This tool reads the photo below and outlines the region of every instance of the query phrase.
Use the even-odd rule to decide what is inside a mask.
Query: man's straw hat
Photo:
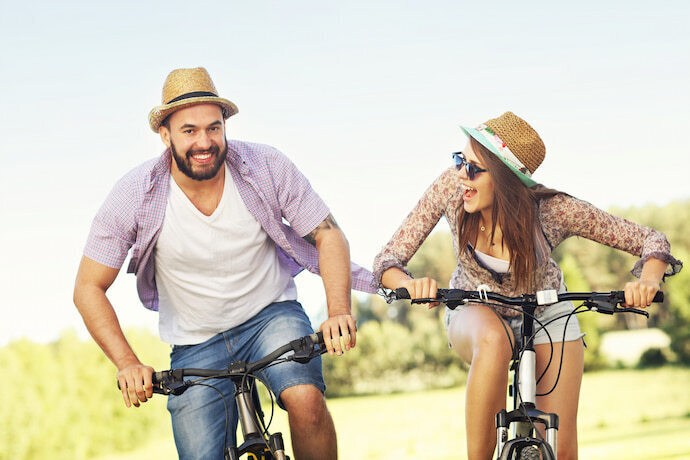
[[[221,107],[223,111],[224,120],[238,112],[236,105],[229,100],[219,97],[216,89],[206,69],[202,67],[188,69],[175,69],[168,75],[163,88],[162,97],[162,105],[153,108],[149,114],[150,128],[157,133],[163,121],[174,112],[182,108],[201,103],[212,103]]]
[[[501,159],[529,188],[537,183],[531,177],[545,157],[545,146],[537,132],[524,120],[511,112],[506,112],[497,118],[491,119],[476,128],[461,127],[465,133],[475,139]]]

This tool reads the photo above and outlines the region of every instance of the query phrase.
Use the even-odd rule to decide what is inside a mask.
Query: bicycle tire
[[[519,437],[508,440],[504,445],[501,455],[497,457],[497,460],[556,460],[551,447],[544,441],[540,439],[532,437]]]

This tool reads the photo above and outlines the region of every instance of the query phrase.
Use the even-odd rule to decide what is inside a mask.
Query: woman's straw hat
[[[163,121],[174,112],[182,108],[201,103],[211,103],[219,105],[222,109],[224,120],[238,112],[236,105],[229,100],[219,97],[216,89],[206,69],[202,67],[197,68],[173,70],[167,77],[162,91],[162,105],[153,108],[149,114],[149,122],[152,130],[157,133]]]
[[[537,183],[531,177],[545,158],[545,146],[538,134],[526,121],[511,112],[506,112],[497,118],[491,119],[476,128],[461,127],[465,133],[475,139],[501,159],[526,185],[531,187]]]

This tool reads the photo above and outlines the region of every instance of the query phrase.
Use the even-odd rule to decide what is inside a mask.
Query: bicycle
[[[172,369],[156,372],[152,376],[154,393],[166,395],[180,395],[192,386],[199,385],[214,387],[206,381],[213,378],[229,378],[235,386],[234,398],[238,409],[238,419],[242,430],[243,442],[239,447],[234,443],[228,446],[227,427],[229,419],[228,407],[225,397],[221,394],[225,406],[226,424],[224,446],[224,459],[229,460],[237,460],[245,454],[248,460],[290,460],[284,449],[282,434],[278,432],[270,434],[268,430],[273,416],[273,412],[266,425],[255,381],[261,379],[253,373],[282,362],[293,361],[305,363],[326,352],[322,331],[293,340],[259,360],[251,363],[241,361],[230,363],[226,369],[220,370],[189,368]],[[273,394],[269,391],[272,412],[274,405]],[[185,381],[184,377],[198,377]],[[288,356],[282,356],[291,352]]]
[[[509,306],[522,313],[521,343],[513,345],[513,355],[510,369],[514,371],[513,384],[509,386],[509,393],[513,403],[513,410],[509,411],[502,409],[495,416],[497,433],[496,460],[514,460],[526,458],[540,458],[544,460],[557,460],[557,448],[558,414],[541,412],[536,406],[536,383],[546,374],[546,369],[538,379],[536,375],[536,355],[533,342],[536,333],[533,322],[537,321],[541,330],[547,324],[558,319],[587,311],[593,311],[604,314],[625,313],[634,313],[650,317],[647,311],[631,308],[621,308],[617,306],[625,302],[624,291],[559,293],[554,290],[541,291],[534,294],[524,294],[519,297],[509,297],[484,290],[468,291],[457,289],[438,289],[436,298],[412,299],[412,304],[421,303],[438,302],[446,304],[451,310],[470,302],[493,306]],[[555,318],[544,324],[535,318],[535,311],[538,306],[550,305],[562,301],[584,301],[572,312]],[[404,288],[399,288],[388,296],[391,300],[410,299],[408,291]],[[553,343],[548,332],[544,329],[551,344],[551,356],[545,368],[550,366],[553,355]],[[535,422],[543,425],[546,435],[546,440],[537,429]],[[658,291],[652,302],[663,302],[663,293]],[[562,353],[559,366],[559,376],[563,357]],[[509,437],[509,430],[512,425],[513,435]],[[554,389],[558,382],[557,376]]]

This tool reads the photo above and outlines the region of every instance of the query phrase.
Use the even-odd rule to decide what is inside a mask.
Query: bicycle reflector
[[[558,292],[555,290],[545,290],[541,291],[536,292],[537,302],[538,305],[548,305],[553,304],[558,302]]]

